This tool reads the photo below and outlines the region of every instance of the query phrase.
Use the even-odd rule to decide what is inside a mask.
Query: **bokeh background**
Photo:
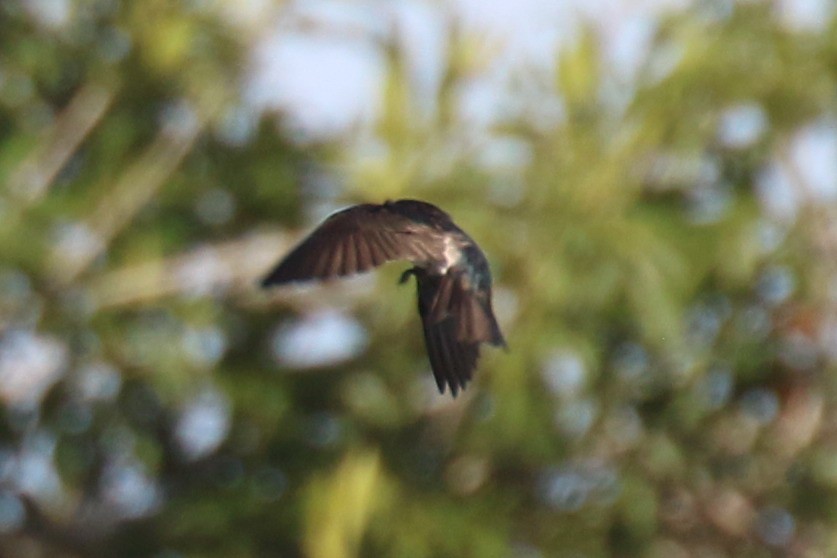
[[[0,13],[0,555],[12,557],[514,557],[837,557],[837,8],[831,0],[399,0],[231,1],[4,0]],[[413,289],[395,285],[402,264],[344,282],[262,292],[256,285],[261,274],[328,213],[353,202],[421,198],[442,206],[483,246],[495,271],[495,306],[511,350],[485,349],[475,382],[457,399],[436,393],[423,347]]]

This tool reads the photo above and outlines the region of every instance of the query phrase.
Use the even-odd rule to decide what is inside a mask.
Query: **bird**
[[[406,261],[413,265],[401,274],[399,283],[404,284],[412,277],[416,279],[418,308],[431,369],[439,392],[444,395],[446,386],[454,399],[472,378],[480,355],[481,343],[508,348],[492,308],[492,277],[488,261],[477,243],[451,219],[447,213],[431,203],[412,199],[403,199],[379,204],[367,203],[352,206],[332,214],[297,245],[261,280],[264,288],[293,283],[330,280],[365,272],[391,261]]]

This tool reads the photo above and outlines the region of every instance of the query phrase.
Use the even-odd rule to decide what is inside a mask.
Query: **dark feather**
[[[506,346],[491,307],[491,274],[486,258],[474,241],[453,223],[448,215],[431,204],[414,200],[401,200],[380,205],[366,204],[351,207],[330,216],[283,259],[262,281],[263,286],[310,280],[323,280],[363,272],[389,261],[404,260],[412,262],[413,267],[402,274],[401,283],[413,275],[417,278],[418,306],[429,359],[435,380],[441,393],[448,389],[454,397],[471,380],[478,361],[481,343]]]
[[[417,280],[419,313],[421,317],[425,340],[433,374],[440,392],[444,392],[446,384],[454,397],[460,389],[464,389],[467,383],[471,379],[479,357],[479,341],[460,340],[457,335],[457,315],[449,313],[440,320],[433,318],[431,307],[441,298],[439,293],[452,292],[457,279],[451,275],[439,276],[428,275],[419,269],[413,272]]]
[[[332,215],[297,246],[264,279],[261,284],[265,286],[318,279],[322,280],[350,275],[366,271],[387,261],[400,260],[420,261],[444,252],[444,231],[411,217],[408,211],[414,211],[415,207],[402,201],[380,205],[364,204],[351,207]]]
[[[485,307],[477,296],[472,295],[461,297],[461,302],[456,310],[456,314],[460,317],[456,333],[457,339],[484,342],[497,346],[504,346],[505,344],[494,316],[490,309]]]
[[[447,384],[453,396],[457,395],[460,389],[464,389],[471,378],[478,359],[478,343],[464,343],[457,341],[454,335],[455,324],[450,318],[436,324],[423,323],[424,335],[433,374],[440,392],[444,393]]]

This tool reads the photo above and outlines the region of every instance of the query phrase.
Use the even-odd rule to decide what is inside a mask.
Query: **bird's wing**
[[[453,298],[453,302],[457,305],[451,312],[457,317],[457,327],[456,334],[458,339],[483,342],[496,346],[506,346],[506,342],[501,332],[491,307],[490,292],[474,293],[463,288],[462,295]]]
[[[450,389],[451,394],[455,397],[460,389],[464,389],[471,379],[479,357],[479,344],[472,342],[461,342],[456,339],[455,324],[452,319],[447,319],[431,325],[424,321],[423,326],[428,355],[435,380],[440,393],[444,393],[446,384]]]
[[[467,383],[471,379],[479,357],[479,341],[460,340],[458,333],[457,316],[449,313],[440,319],[432,315],[432,307],[444,293],[451,292],[455,293],[457,288],[455,284],[459,279],[453,275],[435,276],[417,273],[416,276],[419,294],[418,301],[427,351],[434,377],[440,392],[444,393],[446,385],[450,388],[451,394],[455,397],[460,389],[464,389]]]
[[[418,223],[387,205],[361,204],[336,213],[326,220],[285,257],[262,281],[263,286],[316,279],[326,279],[359,273],[393,260],[408,260],[416,262],[436,259],[445,249],[442,235],[426,224]]]
[[[485,342],[497,346],[506,346],[491,307],[490,291],[476,292],[464,273],[453,269],[446,274],[432,294],[427,295],[427,318],[431,323],[440,322],[451,316],[455,326],[454,332],[457,339],[464,342]]]

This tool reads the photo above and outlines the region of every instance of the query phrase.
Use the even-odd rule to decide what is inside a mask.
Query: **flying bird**
[[[332,214],[270,271],[262,281],[263,287],[315,280],[326,280],[364,272],[390,261],[405,260],[413,265],[401,274],[400,283],[406,283],[412,275],[417,281],[418,305],[429,360],[440,394],[448,387],[453,397],[470,381],[477,364],[481,343],[505,347],[506,343],[493,313],[491,296],[492,278],[486,257],[473,239],[453,222],[449,215],[434,205],[422,201],[405,199],[377,204],[359,204]]]

